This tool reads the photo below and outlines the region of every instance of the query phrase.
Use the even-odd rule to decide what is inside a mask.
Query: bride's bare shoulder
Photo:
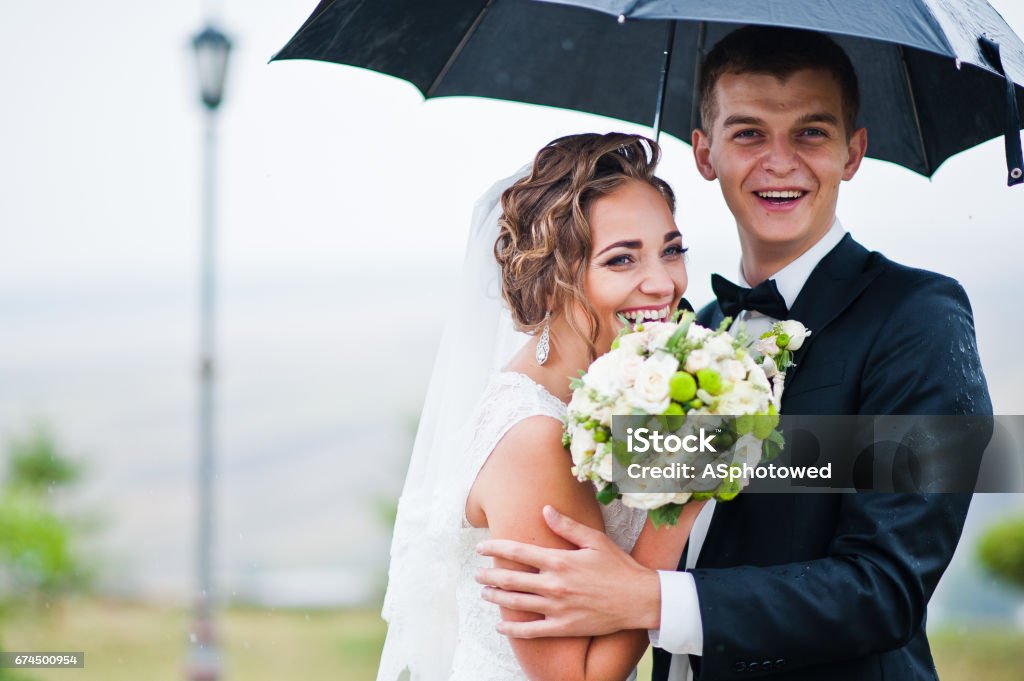
[[[601,527],[601,518],[590,483],[580,483],[571,473],[571,458],[561,443],[562,425],[558,420],[544,416],[534,416],[525,419],[513,426],[498,443],[481,469],[467,499],[467,518],[474,526],[491,528],[492,536],[512,538],[531,533],[543,524],[540,512],[545,504],[551,504],[570,513],[575,511],[579,520],[595,522]]]

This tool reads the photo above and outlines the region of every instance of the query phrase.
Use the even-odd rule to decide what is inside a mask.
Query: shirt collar
[[[838,245],[846,233],[837,216],[828,231],[810,248],[778,272],[770,277],[775,283],[787,306],[791,308],[813,270],[825,255]],[[743,274],[741,261],[739,268],[739,280],[743,286],[752,287]]]

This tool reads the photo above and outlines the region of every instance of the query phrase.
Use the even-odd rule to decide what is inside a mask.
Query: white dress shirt
[[[695,580],[688,571],[694,568],[707,535],[715,507],[715,500],[706,504],[696,519],[689,538],[685,571],[659,571],[661,594],[661,628],[649,632],[652,645],[659,647],[673,654],[668,677],[668,681],[692,681],[692,675],[688,655],[703,655],[703,632]],[[808,250],[771,277],[774,281],[788,308],[791,308],[814,268],[843,238],[845,231],[837,217],[827,233]],[[729,330],[734,335],[742,323],[749,337],[756,338],[771,327],[777,320],[755,311],[742,311]],[[742,272],[742,262],[739,268],[739,286],[752,287]]]

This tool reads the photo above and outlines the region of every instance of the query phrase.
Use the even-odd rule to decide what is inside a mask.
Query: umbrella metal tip
[[[619,24],[624,24],[626,20],[626,18],[625,14],[619,14],[617,20]]]

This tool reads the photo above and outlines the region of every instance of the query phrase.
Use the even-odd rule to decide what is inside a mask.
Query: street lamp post
[[[193,627],[191,634],[187,670],[190,681],[214,681],[219,678],[221,665],[214,628],[213,613],[215,601],[212,564],[214,520],[215,404],[214,386],[215,372],[215,267],[216,253],[215,226],[216,210],[215,197],[216,167],[217,113],[222,100],[231,44],[228,37],[209,24],[192,41],[198,72],[201,99],[204,105],[202,196],[202,217],[200,251],[200,310],[199,325],[200,345],[199,368],[198,435],[199,458],[198,477],[197,589]]]

